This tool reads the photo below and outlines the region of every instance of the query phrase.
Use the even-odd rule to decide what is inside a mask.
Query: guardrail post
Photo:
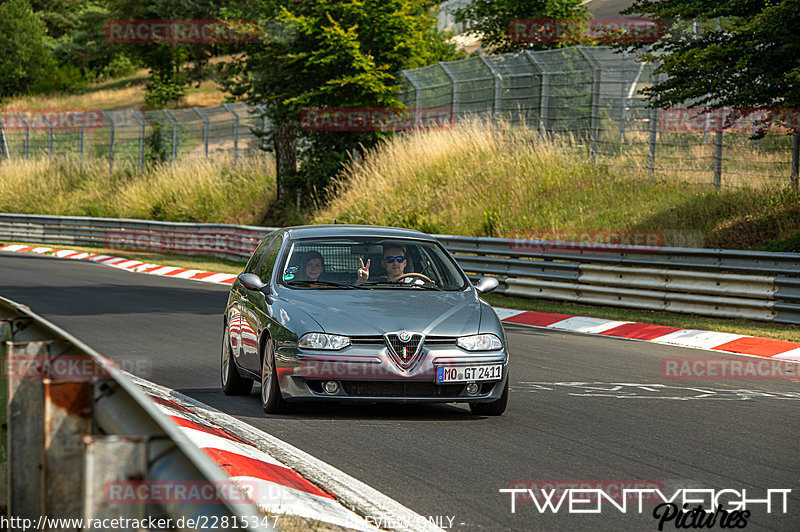
[[[109,154],[109,170],[110,174],[113,171],[114,149],[115,125],[109,114],[105,111],[101,111],[101,112],[105,119],[109,122],[110,128]]]
[[[29,158],[29,143],[30,125],[28,121],[21,114],[16,114],[25,127],[24,155],[26,160]]]
[[[77,519],[82,515],[82,492],[75,486],[83,484],[83,457],[84,451],[83,436],[92,430],[93,387],[89,380],[67,380],[44,379],[44,447],[45,451],[44,468],[45,514]],[[82,378],[77,376],[70,376],[70,379]],[[54,356],[53,363],[58,360]]]
[[[8,463],[8,407],[9,389],[8,385],[9,381],[5,373],[0,379],[0,515],[7,514],[9,478]],[[10,320],[0,319],[0,358],[5,364],[8,361],[5,342],[11,340],[11,324]]]
[[[223,107],[230,113],[234,116],[234,138],[233,142],[234,160],[234,167],[238,161],[238,151],[239,129],[239,116],[234,109],[231,108],[229,103],[222,103]]]
[[[172,145],[172,162],[175,162],[177,156],[178,136],[178,122],[170,110],[164,108],[164,112],[171,122],[173,126]]]
[[[8,505],[9,516],[31,519],[35,522],[44,514],[44,491],[43,476],[45,447],[44,436],[44,388],[42,379],[25,378],[13,368],[24,368],[27,359],[34,357],[40,361],[47,352],[47,342],[33,342],[17,344],[6,342],[8,373],[8,450],[9,466],[8,470],[10,485]]]
[[[44,113],[40,114],[42,115],[44,121],[47,125],[49,129],[49,134],[48,149],[49,157],[52,161],[53,151],[53,145],[54,137],[53,126],[51,122],[49,121]]]
[[[136,110],[132,110],[132,115],[136,118],[140,125],[139,144],[139,169],[141,173],[143,171],[144,163],[145,134],[146,123],[143,117]]]
[[[86,447],[83,490],[84,498],[83,520],[124,518],[135,519],[143,519],[146,515],[147,506],[144,501],[132,501],[122,500],[116,503],[108,500],[106,488],[110,483],[119,483],[122,489],[132,479],[147,479],[147,464],[148,438],[131,436],[87,436],[83,440]]]
[[[798,190],[798,184],[800,173],[800,131],[794,130],[792,137],[791,160],[791,168],[790,181],[793,188],[796,193]]]
[[[720,128],[715,134],[714,168],[713,183],[715,187],[720,187],[721,185],[722,162],[723,148],[723,132]]]
[[[209,118],[202,113],[197,107],[191,108],[200,116],[204,123],[204,147],[205,157],[208,158],[209,142],[210,123]]]

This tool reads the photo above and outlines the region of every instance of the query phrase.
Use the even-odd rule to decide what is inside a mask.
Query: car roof
[[[289,238],[344,237],[374,237],[397,238],[409,238],[430,241],[436,241],[431,236],[416,230],[392,227],[365,225],[337,224],[325,224],[323,225],[316,225],[298,226],[283,228],[288,231]]]

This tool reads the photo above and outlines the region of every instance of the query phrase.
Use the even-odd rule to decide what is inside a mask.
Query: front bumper
[[[301,351],[293,347],[279,347],[276,353],[278,379],[283,397],[288,401],[380,402],[411,403],[473,402],[488,402],[501,398],[508,375],[508,357],[505,350],[477,353],[468,353],[455,346],[441,346],[423,347],[422,353],[416,363],[407,369],[401,368],[389,354],[386,346],[374,345],[354,345],[340,351]],[[435,383],[436,365],[461,366],[488,365],[503,363],[501,380],[489,381],[478,381],[477,393],[467,393],[467,382],[440,384]],[[324,384],[328,380],[339,384],[336,393],[325,393]]]

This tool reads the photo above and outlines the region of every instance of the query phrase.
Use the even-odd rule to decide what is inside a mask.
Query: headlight
[[[479,334],[470,336],[460,337],[457,340],[457,345],[462,348],[468,351],[487,351],[498,350],[502,348],[502,342],[495,334]]]
[[[337,335],[333,335],[321,333],[308,333],[301,337],[298,343],[298,347],[310,349],[335,350],[342,349],[350,345],[350,341],[349,337]]]

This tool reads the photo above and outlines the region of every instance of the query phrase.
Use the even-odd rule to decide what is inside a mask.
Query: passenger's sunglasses
[[[384,258],[385,261],[390,264],[395,262],[396,260],[399,264],[405,262],[406,258],[401,256],[393,257],[389,256]]]

